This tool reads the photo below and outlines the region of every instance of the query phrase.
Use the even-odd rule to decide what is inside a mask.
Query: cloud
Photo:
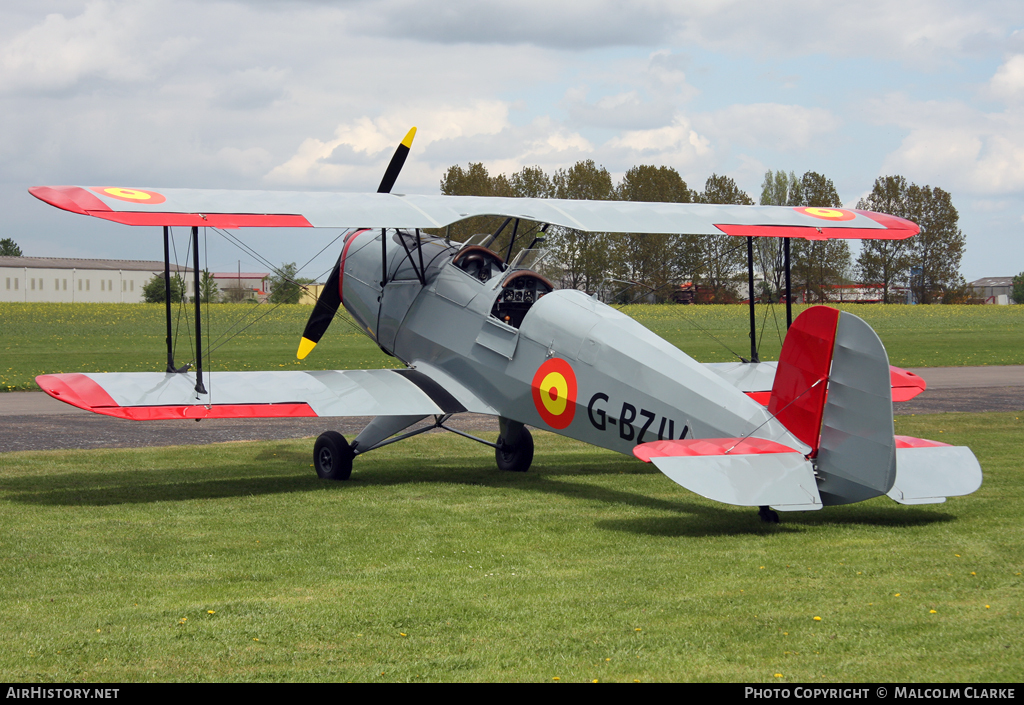
[[[999,67],[989,83],[989,90],[993,96],[1007,103],[1019,103],[1024,100],[1024,54],[1017,54],[1012,56]]]
[[[443,105],[413,106],[376,118],[364,116],[337,126],[332,139],[325,141],[315,137],[306,138],[291,157],[271,170],[264,179],[271,184],[330,186],[346,185],[371,162],[379,165],[382,172],[399,141],[414,124],[419,129],[413,148],[422,150],[434,142],[497,133],[507,126],[508,105],[501,101],[485,100],[463,107],[452,107]],[[343,157],[350,154],[357,158],[354,162]]]
[[[628,131],[611,139],[602,146],[601,152],[610,155],[612,164],[623,170],[638,163],[670,166],[682,172],[691,172],[700,167],[704,167],[713,162],[715,154],[710,140],[693,128],[689,120],[684,115],[676,115],[670,125],[652,129]]]
[[[1012,109],[1002,112],[986,113],[957,101],[913,101],[897,94],[878,102],[877,110],[886,116],[884,122],[897,124],[908,131],[898,148],[886,156],[882,166],[882,173],[900,173],[912,180],[940,186],[947,190],[962,190],[985,197],[1024,191],[1024,113]]]
[[[835,131],[841,126],[841,120],[826,109],[770,103],[736,104],[719,111],[695,116],[694,121],[703,132],[719,140],[748,148],[770,149],[776,151],[792,151],[806,149],[822,136]]]
[[[1011,29],[1020,26],[1021,12],[1016,0],[976,3],[959,0],[862,0],[854,12],[846,5],[805,0],[781,0],[769,4],[755,0],[635,0],[629,3],[606,0],[550,2],[546,0],[451,0],[440,6],[420,0],[388,0],[348,4],[345,20],[353,32],[436,44],[523,45],[573,51],[626,46],[659,47],[669,43],[679,46],[695,46],[717,51],[763,56],[825,55],[830,56],[870,56],[899,60],[922,67],[949,66],[950,57],[982,53],[1001,45],[1009,48],[1013,43]]]
[[[224,77],[223,85],[217,92],[212,101],[215,106],[233,110],[250,111],[268,107],[285,96],[289,71],[273,68],[252,67],[234,71]]]
[[[754,0],[721,0],[680,7],[679,13],[685,15],[684,29],[674,38],[679,45],[688,42],[717,51],[777,57],[808,56],[865,56],[899,60],[926,70],[935,70],[949,66],[954,57],[988,52],[995,46],[1009,46],[1012,41],[1011,28],[1020,26],[1022,15],[1019,4],[1014,2],[973,3],[960,0],[905,0],[896,4],[885,0],[861,0],[854,11],[846,4],[793,0],[765,3]]]
[[[648,129],[664,125],[672,120],[673,108],[671,102],[662,100],[653,102],[644,101],[637,90],[628,91],[602,97],[593,102],[586,102],[584,89],[567,93],[566,105],[570,121],[575,124],[584,126],[617,129]]]
[[[564,50],[577,50],[621,46],[651,46],[668,39],[683,20],[671,3],[660,0],[634,0],[628,3],[615,0],[564,0],[556,3],[545,0],[492,0],[486,3],[475,0],[448,0],[441,4],[419,0],[385,0],[369,3],[356,3],[350,9],[347,20],[353,32],[442,44],[474,44],[529,45]]]
[[[0,52],[0,91],[22,90],[40,92],[65,90],[86,79],[100,79],[117,83],[141,82],[152,76],[154,66],[181,55],[188,43],[170,37],[145,45],[143,36],[152,25],[149,15],[153,3],[144,1],[124,4],[102,1],[88,2],[81,14],[71,18],[55,13],[46,15],[44,19],[6,42]]]

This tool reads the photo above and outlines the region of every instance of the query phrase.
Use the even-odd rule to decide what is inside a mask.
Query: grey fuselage
[[[488,271],[472,273],[457,266],[459,247],[431,237],[423,240],[424,286],[415,271],[420,265],[415,239],[406,235],[413,262],[393,231],[386,231],[387,282],[381,287],[382,238],[380,229],[356,231],[346,239],[341,282],[343,304],[360,326],[387,352],[440,384],[470,410],[490,413],[629,455],[637,443],[673,438],[734,438],[751,434],[809,452],[807,448],[755,401],[634,320],[578,290],[559,290],[539,295],[516,327],[494,316],[495,304],[515,270],[502,268],[500,260]]]

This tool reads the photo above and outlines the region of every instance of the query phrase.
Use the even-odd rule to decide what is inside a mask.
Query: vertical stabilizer
[[[882,342],[868,324],[853,314],[840,312],[837,328],[827,398],[823,411],[822,426],[817,461],[820,494],[824,505],[846,504],[884,495],[892,488],[896,475],[896,457],[889,361]]]
[[[795,435],[811,447],[820,496],[824,505],[845,504],[885,494],[891,489],[895,476],[895,454],[890,373],[887,355],[878,336],[863,320],[852,314],[821,306],[808,309],[797,318],[787,335],[780,358],[768,409]]]

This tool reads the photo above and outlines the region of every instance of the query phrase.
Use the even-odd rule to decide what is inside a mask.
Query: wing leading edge
[[[117,187],[39,186],[28,189],[31,194],[56,208],[130,225],[207,226],[228,228],[251,227],[350,227],[439,228],[471,217],[486,215],[518,218],[586,231],[602,232],[718,234],[804,238],[905,239],[919,232],[918,225],[905,219],[861,210],[613,201],[581,201],[556,199],[352,193],[121,188]]]

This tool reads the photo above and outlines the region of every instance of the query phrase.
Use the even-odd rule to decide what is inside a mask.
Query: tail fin
[[[768,409],[796,436],[812,447],[820,497],[824,505],[847,504],[886,494],[892,488],[896,475],[896,460],[889,362],[884,347],[877,335],[863,320],[852,314],[816,305],[800,315],[788,332],[780,358]]]
[[[767,409],[796,437],[812,449],[807,453],[770,440],[750,438],[684,439],[644,443],[633,448],[637,458],[653,463],[674,482],[716,501],[746,506],[769,505],[777,509],[806,510],[861,501],[886,494],[902,504],[933,503],[975,491],[982,481],[981,469],[969,448],[894,436],[890,366],[883,346],[876,333],[857,316],[820,306],[809,308],[794,321],[785,339]]]

